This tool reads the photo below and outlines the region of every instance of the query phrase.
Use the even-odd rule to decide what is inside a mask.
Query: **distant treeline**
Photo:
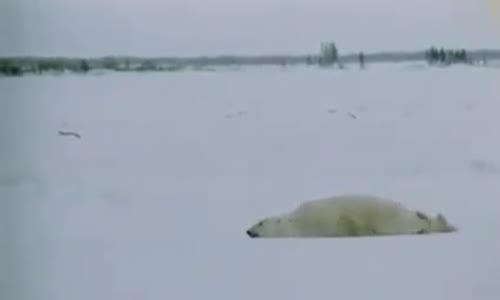
[[[11,76],[20,76],[27,73],[35,74],[72,72],[73,73],[86,73],[92,70],[134,71],[173,71],[181,69],[181,65],[165,65],[161,63],[145,59],[137,58],[131,60],[112,57],[89,59],[65,58],[58,58],[19,57],[15,58],[0,58],[0,74]]]
[[[135,72],[146,71],[179,71],[188,68],[200,70],[211,70],[215,66],[264,65],[274,65],[283,66],[300,64],[324,66],[332,66],[337,65],[342,68],[344,64],[353,63],[358,63],[363,67],[367,63],[388,62],[411,62],[426,61],[430,64],[448,65],[458,63],[464,63],[473,64],[480,60],[491,60],[500,59],[500,50],[484,50],[468,51],[464,49],[454,50],[432,47],[426,51],[406,52],[388,52],[365,54],[363,52],[344,55],[340,55],[334,43],[322,44],[318,55],[307,55],[241,56],[226,56],[182,58],[171,57],[159,58],[124,57],[79,58],[13,57],[0,58],[0,75],[13,76],[20,76],[27,74],[62,73],[66,72],[79,73],[86,73],[90,71],[107,70],[126,72],[131,71]]]
[[[442,48],[438,50],[436,47],[432,47],[427,51],[425,53],[425,57],[429,64],[435,64],[439,63],[448,65],[456,63],[472,63],[473,61],[469,59],[466,49],[454,50],[446,49]]]

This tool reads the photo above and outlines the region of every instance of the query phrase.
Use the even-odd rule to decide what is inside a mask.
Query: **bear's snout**
[[[247,230],[246,233],[249,237],[254,238],[258,237],[258,234],[250,230]]]

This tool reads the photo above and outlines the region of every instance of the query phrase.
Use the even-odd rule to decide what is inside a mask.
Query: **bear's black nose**
[[[254,238],[258,236],[258,235],[250,230],[247,230],[246,232],[249,237]]]

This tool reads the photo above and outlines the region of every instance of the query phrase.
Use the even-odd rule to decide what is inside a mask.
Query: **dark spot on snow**
[[[80,134],[76,133],[77,132],[67,131],[59,130],[58,133],[59,135],[64,136],[71,136],[75,137],[79,139],[81,138]]]

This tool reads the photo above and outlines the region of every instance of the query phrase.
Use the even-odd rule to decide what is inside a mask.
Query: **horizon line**
[[[42,58],[49,59],[94,59],[117,58],[155,59],[163,59],[167,58],[174,59],[199,59],[222,58],[251,58],[274,57],[310,57],[319,56],[319,53],[299,54],[276,54],[278,53],[273,54],[225,54],[203,55],[205,54],[184,56],[180,55],[138,55],[116,54],[97,55],[91,56],[67,55],[38,55],[34,54],[26,55],[1,55],[0,59],[38,59]],[[394,54],[416,54],[423,53],[433,47],[438,49],[453,50],[464,49],[468,52],[500,52],[500,48],[449,48],[434,46],[432,45],[426,48],[417,50],[381,50],[366,52],[368,51],[353,51],[342,54],[339,53],[339,57],[355,56],[362,53],[366,56]]]

